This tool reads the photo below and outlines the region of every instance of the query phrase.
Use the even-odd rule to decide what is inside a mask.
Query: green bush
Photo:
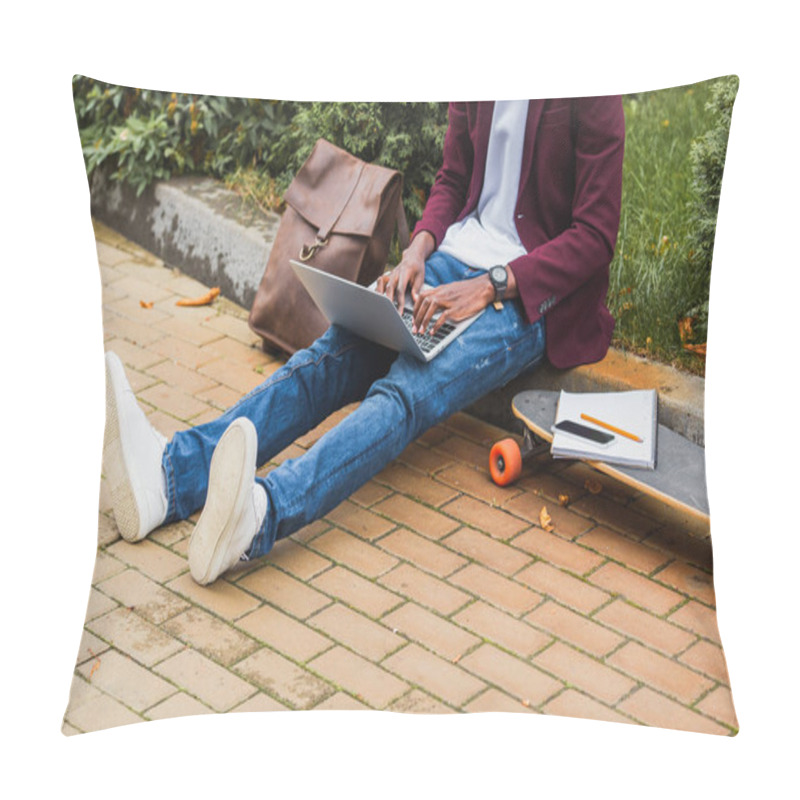
[[[426,197],[440,163],[446,122],[446,103],[300,103],[167,93],[111,85],[76,75],[73,84],[76,113],[88,175],[102,165],[109,170],[112,179],[129,183],[140,195],[152,181],[186,173],[206,174],[222,179],[266,208],[280,207],[280,197],[318,138],[324,138],[365,160],[400,170],[404,176],[404,201],[410,225],[420,217]]]
[[[692,249],[689,256],[691,262],[703,280],[703,300],[697,307],[689,311],[689,316],[696,318],[696,335],[701,341],[705,341],[707,330],[710,278],[716,226],[720,195],[733,107],[739,84],[737,76],[730,76],[719,80],[711,88],[711,97],[705,108],[712,118],[712,127],[702,136],[693,141],[690,152],[693,196],[692,203]]]
[[[112,179],[129,183],[140,195],[152,181],[190,172],[198,172],[221,178],[239,165],[259,166],[270,156],[270,145],[288,125],[296,110],[296,104],[201,95],[190,95],[152,91],[111,85],[80,76],[74,76],[73,88],[76,113],[88,175],[101,166],[108,168]]]

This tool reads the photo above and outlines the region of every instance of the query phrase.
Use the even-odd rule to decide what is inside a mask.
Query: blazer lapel
[[[536,137],[536,132],[546,100],[530,100],[529,104],[525,135],[523,155],[521,167],[520,183],[520,187],[526,185],[533,162]]]
[[[482,189],[485,171],[494,107],[494,101],[478,103],[473,137],[473,173],[471,183],[470,200],[469,204],[472,208],[476,205]]]
[[[491,101],[478,103],[473,134],[474,157],[473,172],[467,207],[471,211],[476,207],[482,190],[495,102]],[[532,167],[535,148],[536,133],[546,100],[530,100],[527,117],[519,189],[526,185]]]

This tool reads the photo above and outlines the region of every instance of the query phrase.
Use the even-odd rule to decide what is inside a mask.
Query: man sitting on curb
[[[139,541],[159,526],[183,519],[203,507],[189,544],[189,568],[196,582],[207,585],[239,562],[267,554],[274,544],[327,513],[392,461],[421,433],[516,377],[534,369],[545,356],[560,369],[600,360],[607,352],[614,323],[604,303],[619,222],[625,121],[619,96],[545,101],[451,104],[441,167],[421,218],[399,265],[379,280],[377,289],[401,303],[408,288],[415,302],[414,325],[421,330],[472,315],[501,299],[428,365],[396,353],[334,326],[216,420],[178,433],[169,441],[153,429],[137,402],[118,356],[106,354],[107,396],[104,459],[116,522],[123,538]],[[256,470],[335,411],[358,400],[360,405],[302,456],[285,462],[264,477],[256,477]]]

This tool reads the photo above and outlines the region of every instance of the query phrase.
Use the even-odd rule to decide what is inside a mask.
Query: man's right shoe
[[[257,434],[252,422],[244,417],[233,420],[217,443],[211,460],[207,495],[205,505],[192,534],[188,550],[188,560],[192,578],[201,585],[208,585],[239,562],[250,547],[266,516],[268,502],[264,488],[255,482],[257,451]]]
[[[106,374],[106,412],[103,463],[104,474],[109,482],[115,521],[122,537],[129,541],[139,541],[165,521],[167,510],[167,499],[161,461],[168,440],[153,428],[138,403],[125,375],[124,368],[118,356],[108,351],[105,358]]]

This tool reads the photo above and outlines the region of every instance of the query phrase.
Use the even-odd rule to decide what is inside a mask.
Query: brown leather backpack
[[[276,346],[290,354],[309,345],[327,329],[328,323],[293,272],[289,259],[299,260],[348,280],[368,286],[384,271],[396,223],[402,248],[408,245],[408,228],[402,204],[402,176],[398,171],[366,163],[326,141],[320,139],[286,191],[284,198],[286,205],[249,318],[250,328],[264,339],[265,346]]]

